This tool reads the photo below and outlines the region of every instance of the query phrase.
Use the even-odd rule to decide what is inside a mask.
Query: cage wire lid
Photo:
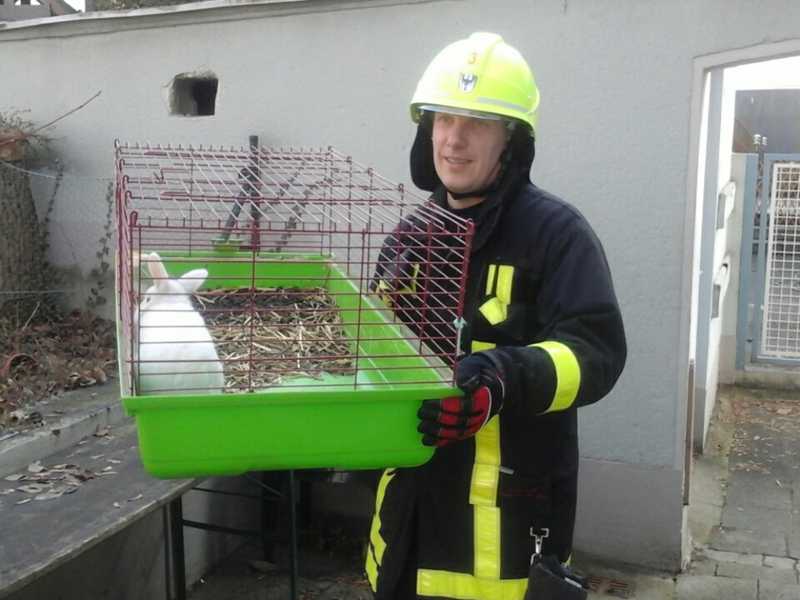
[[[295,230],[317,230],[326,226],[334,227],[335,231],[388,229],[414,209],[417,218],[456,233],[467,233],[469,221],[454,214],[400,183],[396,183],[331,147],[321,148],[167,145],[117,142],[116,147],[118,181],[124,179],[129,201],[140,217],[173,222],[177,219],[187,223],[221,227],[233,225],[229,203],[234,202],[233,216],[240,219],[245,216],[267,228],[272,221],[287,223]]]

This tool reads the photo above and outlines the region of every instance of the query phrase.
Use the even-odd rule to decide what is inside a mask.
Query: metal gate
[[[800,360],[800,162],[779,162],[771,165],[771,182],[769,199],[765,278],[759,356],[769,358]]]
[[[755,185],[747,185],[747,193],[753,195],[745,201],[745,229],[742,246],[743,296],[739,300],[750,300],[752,309],[747,328],[752,344],[749,354],[751,360],[800,365],[800,155],[762,154],[759,158]],[[747,290],[754,283],[752,297]],[[748,247],[752,248],[752,254],[744,251]],[[749,161],[748,170],[755,165]]]

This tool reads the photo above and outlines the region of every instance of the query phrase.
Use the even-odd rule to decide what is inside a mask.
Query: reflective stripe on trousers
[[[475,459],[472,476],[469,501],[473,508],[474,528],[473,550],[475,570],[473,574],[424,569],[417,570],[417,594],[423,596],[452,598],[462,600],[523,600],[527,584],[527,579],[500,580],[501,566],[501,528],[500,509],[497,505],[497,496],[500,472],[500,420],[496,415],[475,435]]]

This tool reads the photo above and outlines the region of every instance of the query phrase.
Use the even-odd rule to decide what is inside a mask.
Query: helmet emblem
[[[459,87],[461,91],[466,92],[471,92],[475,87],[478,79],[476,75],[471,73],[461,73],[459,77]]]

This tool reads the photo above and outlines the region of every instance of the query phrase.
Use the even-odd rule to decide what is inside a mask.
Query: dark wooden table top
[[[82,482],[74,492],[54,498],[36,500],[35,496],[47,493],[45,488],[40,494],[18,491],[19,486],[36,485],[36,481],[0,479],[0,598],[8,595],[186,492],[197,480],[159,480],[145,473],[139,457],[135,426],[127,424],[88,437],[75,446],[41,460],[41,466],[48,470],[57,465],[74,465],[79,469],[91,472],[94,477]],[[24,470],[25,475],[35,475]]]

